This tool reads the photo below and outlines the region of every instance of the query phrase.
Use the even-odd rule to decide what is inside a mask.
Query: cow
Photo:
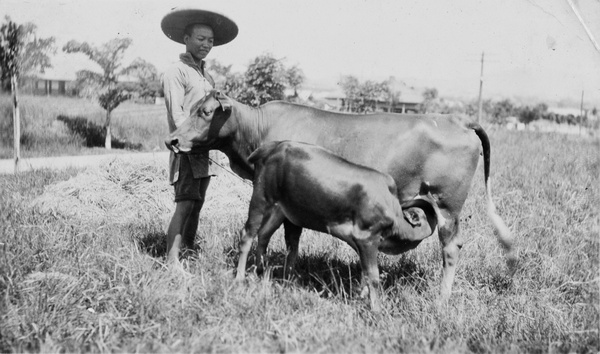
[[[253,191],[246,223],[240,234],[240,253],[236,277],[239,281],[244,279],[247,259],[253,239],[258,235],[258,244],[256,252],[256,267],[262,272],[263,256],[273,233],[285,222],[287,229],[297,229],[292,238],[286,238],[288,252],[286,258],[286,270],[291,271],[294,267],[298,252],[299,236],[303,227],[332,235],[348,243],[359,255],[362,272],[362,296],[368,293],[372,311],[379,312],[381,307],[379,292],[379,272],[377,262],[378,251],[390,254],[399,254],[415,247],[424,239],[433,234],[438,224],[443,224],[443,218],[436,210],[436,206],[424,183],[423,193],[401,206],[397,198],[396,184],[391,176],[367,167],[354,164],[321,147],[297,142],[284,141],[265,143],[249,156],[248,161],[254,165]]]
[[[485,130],[478,124],[456,115],[376,113],[372,114],[352,114],[327,111],[303,105],[276,101],[254,108],[236,101],[215,90],[192,107],[190,116],[164,142],[171,151],[182,153],[193,153],[198,149],[218,149],[228,156],[231,169],[242,178],[253,179],[254,167],[247,159],[253,151],[263,144],[273,141],[292,140],[321,146],[354,163],[367,166],[392,176],[397,186],[397,197],[401,203],[412,199],[419,191],[423,183],[428,182],[431,194],[446,222],[438,231],[442,252],[443,267],[440,291],[441,300],[449,298],[463,241],[459,232],[459,216],[469,191],[478,163],[481,152],[483,156],[488,215],[493,224],[498,241],[504,249],[509,269],[513,272],[516,261],[512,235],[502,219],[497,213],[492,197],[490,174],[490,142]],[[299,230],[284,226],[286,239],[295,239]]]

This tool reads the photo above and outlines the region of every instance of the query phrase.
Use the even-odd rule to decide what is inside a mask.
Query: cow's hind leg
[[[284,278],[288,278],[294,270],[295,263],[297,259],[298,253],[299,242],[302,231],[302,227],[297,226],[286,219],[284,222],[285,234],[285,238],[287,250],[286,261],[284,268]]]
[[[446,301],[450,296],[455,276],[456,268],[459,258],[459,254],[462,247],[462,240],[459,231],[459,225],[458,216],[455,216],[446,218],[446,224],[439,229],[439,237],[442,248],[443,270],[440,290],[441,300]]]
[[[264,255],[273,233],[282,225],[286,218],[280,208],[275,206],[271,208],[266,214],[258,231],[258,242],[256,250],[256,260],[257,274],[261,275],[264,268]]]

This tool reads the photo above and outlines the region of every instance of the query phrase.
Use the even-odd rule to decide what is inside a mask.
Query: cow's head
[[[404,219],[414,227],[420,227],[426,222],[431,230],[427,236],[431,235],[437,228],[445,225],[446,221],[439,208],[429,189],[429,183],[423,181],[418,195],[412,200],[401,203]]]
[[[169,136],[165,141],[166,147],[177,153],[189,153],[196,149],[217,148],[220,140],[224,138],[231,132],[225,127],[232,110],[232,100],[219,91],[213,90],[205,97],[193,105],[190,111],[190,116],[174,131]]]
[[[416,247],[421,241],[435,233],[437,229],[445,225],[445,219],[441,214],[436,202],[429,190],[429,185],[423,181],[420,192],[412,199],[401,202],[402,215],[389,230],[387,230],[382,234],[383,238],[378,250],[388,254],[400,254]]]
[[[436,231],[436,229],[445,225],[446,221],[439,209],[436,202],[429,189],[429,185],[427,182],[423,182],[417,195],[414,199],[401,203],[402,210],[404,215],[404,219],[411,225],[415,234],[410,236],[416,240],[428,237]]]

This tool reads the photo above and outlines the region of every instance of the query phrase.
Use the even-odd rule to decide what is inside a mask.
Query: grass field
[[[379,257],[385,287],[384,312],[374,316],[357,293],[359,274],[358,257],[343,243],[326,235],[305,231],[302,238],[297,280],[281,280],[284,251],[281,230],[274,236],[268,256],[271,267],[264,279],[251,278],[241,286],[232,280],[237,257],[237,233],[245,221],[251,187],[225,172],[212,181],[198,231],[198,252],[184,259],[185,274],[164,267],[165,230],[173,209],[165,166],[125,165],[117,161],[91,170],[41,171],[0,178],[0,352],[340,352],[479,352],[599,352],[599,186],[600,158],[598,141],[568,136],[489,129],[492,145],[492,174],[496,206],[516,237],[519,257],[517,273],[509,278],[503,257],[484,211],[483,173],[479,168],[462,215],[462,231],[465,239],[452,296],[447,305],[437,306],[441,268],[439,242],[431,237],[406,255]]]
[[[105,112],[96,101],[70,97],[44,96],[32,96],[24,95],[20,97],[21,129],[21,153],[23,158],[32,157],[97,154],[104,154],[108,152],[102,147],[94,148],[87,148],[83,145],[81,137],[69,131],[62,122],[56,120],[59,115],[65,115],[71,117],[84,117],[90,122],[102,126],[105,121]],[[163,143],[164,136],[169,132],[166,119],[166,109],[164,105],[136,104],[127,100],[113,111],[111,124],[113,137],[134,144],[141,144],[144,151],[166,150]],[[13,158],[13,118],[11,97],[6,95],[0,95],[0,158]],[[113,149],[110,153],[118,153],[119,149]]]

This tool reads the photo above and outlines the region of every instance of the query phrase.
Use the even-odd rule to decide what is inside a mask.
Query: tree
[[[2,79],[9,79],[13,100],[14,157],[15,163],[15,172],[18,172],[20,156],[20,125],[18,101],[18,80],[20,68],[20,63],[19,59],[22,48],[22,38],[20,35],[21,26],[18,26],[7,18],[7,23],[0,26],[0,61],[1,75]]]
[[[545,103],[538,103],[534,108],[534,109],[537,113],[538,117],[538,119],[543,117],[544,116],[548,113],[548,105]]]
[[[6,16],[4,27],[7,31],[10,24],[14,25],[18,33],[17,45],[19,49],[17,54],[15,63],[19,66],[17,79],[21,82],[21,79],[38,72],[43,73],[45,69],[52,67],[49,54],[54,54],[56,50],[54,45],[55,41],[55,37],[41,38],[36,35],[37,27],[35,24],[29,22],[21,25],[18,25],[11,21],[10,17]],[[10,89],[10,80],[9,75],[2,74],[2,89]],[[5,59],[0,59],[3,63],[3,68]],[[3,74],[6,71],[2,70]]]
[[[537,115],[537,111],[528,106],[527,106],[520,108],[519,115],[519,121],[525,124],[529,124],[529,123],[538,119],[539,118]]]
[[[516,108],[512,101],[508,99],[503,100],[498,102],[493,105],[492,114],[491,113],[492,119],[492,123],[500,124],[504,124],[507,118],[513,115]]]
[[[38,72],[44,73],[45,69],[52,67],[49,54],[55,54],[56,50],[54,37],[40,38],[36,36],[37,26],[32,23],[25,23],[22,27],[22,31],[21,33],[24,46],[21,55],[20,61],[22,77],[25,77]]]
[[[77,81],[81,83],[97,86],[99,90],[98,100],[102,108],[106,110],[105,130],[106,130],[105,149],[111,149],[111,113],[116,108],[124,101],[130,98],[130,94],[123,87],[118,85],[118,76],[134,69],[133,67],[128,67],[122,68],[122,61],[124,53],[132,43],[132,40],[128,38],[116,38],[106,43],[99,47],[95,47],[85,42],[81,43],[73,40],[63,46],[63,51],[70,53],[83,53],[91,60],[97,63],[101,68],[103,72],[102,74],[88,70],[82,70],[77,73]]]
[[[395,77],[391,77],[381,82],[377,82],[372,80],[368,80],[362,83],[354,76],[348,75],[342,77],[339,84],[345,95],[343,110],[351,112],[360,112],[364,113],[373,111],[378,107],[378,103],[383,102],[387,102],[388,106],[388,111],[391,111],[393,104],[399,100],[401,92],[393,88],[396,83]]]
[[[435,111],[436,102],[438,98],[438,92],[436,88],[427,88],[423,93],[423,102],[419,104],[419,112],[422,113],[430,113],[434,111]]]
[[[305,77],[303,72],[296,64],[285,71],[285,78],[288,84],[294,91],[294,97],[298,97],[297,89],[304,83]]]
[[[237,73],[232,71],[231,66],[224,65],[213,59],[210,60],[208,64],[209,70],[215,81],[216,88],[225,91],[232,98],[249,105],[258,106],[272,100],[280,100],[285,98],[284,90],[286,86],[296,90],[300,87],[304,80],[304,75],[302,71],[299,67],[295,66],[288,68],[284,66],[282,60],[273,58],[272,54],[265,54],[255,58],[249,65],[244,74]]]
[[[402,92],[394,88],[397,84],[397,80],[392,76],[382,83],[383,97],[388,103],[388,112],[392,112],[392,109],[395,103],[399,101]]]
[[[248,67],[244,76],[245,89],[240,96],[240,101],[254,106],[258,106],[272,100],[280,100],[284,98],[284,92],[286,81],[286,77],[285,70],[281,61],[276,59],[270,54],[265,54],[256,58]]]
[[[214,73],[213,77],[215,81],[216,88],[225,92],[232,98],[237,100],[241,100],[240,98],[245,90],[245,85],[244,78],[242,74],[231,72],[232,65],[227,66],[220,63],[214,59],[211,59],[208,66],[211,73]]]
[[[21,67],[20,64],[21,60],[20,59],[23,48],[23,42],[20,34],[22,27],[13,22],[8,18],[6,18],[7,22],[0,27],[0,66],[1,72],[0,72],[2,80],[12,80],[12,78],[18,76]]]
[[[138,93],[139,97],[145,99],[154,98],[158,96],[163,96],[162,87],[160,83],[158,72],[155,66],[141,58],[136,58],[128,67],[123,70],[123,73],[136,78],[139,81],[135,83],[129,89],[127,85],[121,86],[128,91],[134,91]]]
[[[359,81],[356,77],[349,75],[342,77],[340,84],[345,96],[345,111],[352,112],[356,111],[356,107],[355,100],[359,97],[360,93],[360,85]]]

